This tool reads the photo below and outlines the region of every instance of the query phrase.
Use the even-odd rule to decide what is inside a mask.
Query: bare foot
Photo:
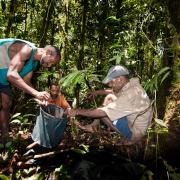
[[[87,132],[92,133],[96,132],[93,130],[93,128],[91,124],[83,126],[84,125],[78,124],[78,128],[79,128],[84,131]]]

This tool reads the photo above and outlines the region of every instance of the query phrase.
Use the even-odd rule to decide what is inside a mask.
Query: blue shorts
[[[9,96],[11,96],[11,89],[9,85],[4,85],[0,84],[0,94],[1,92]]]
[[[132,136],[132,132],[130,130],[128,125],[128,121],[126,117],[124,117],[119,119],[118,119],[114,121],[113,120],[113,125],[117,128],[120,133],[128,139],[130,140]]]

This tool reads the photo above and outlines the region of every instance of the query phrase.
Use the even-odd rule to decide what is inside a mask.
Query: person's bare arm
[[[113,94],[114,93],[112,89],[101,89],[103,90],[99,90],[93,91],[89,93],[88,94],[88,99],[90,99],[98,95],[104,95]]]
[[[33,87],[31,81],[32,75],[33,77],[33,72],[32,71],[30,72],[23,77],[23,79],[25,82],[27,84],[32,87]]]
[[[113,94],[113,90],[111,89],[101,89],[103,90],[98,90],[90,92],[89,94],[94,95],[104,95]]]
[[[73,109],[69,110],[68,115],[71,117],[78,116],[82,116],[94,118],[102,118],[107,117],[107,114],[103,111],[101,109],[95,108],[97,109]]]
[[[7,78],[9,82],[25,92],[30,94],[39,99],[48,99],[49,97],[49,93],[45,92],[39,92],[25,83],[25,81],[20,77],[19,73],[20,71],[23,67],[25,63],[26,59],[29,59],[32,49],[33,48],[28,47],[25,45],[18,49],[17,47],[17,49],[18,53],[12,55],[11,62],[9,66],[7,74]]]

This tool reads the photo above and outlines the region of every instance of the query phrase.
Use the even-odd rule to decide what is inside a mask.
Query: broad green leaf
[[[120,20],[115,17],[117,16],[111,16],[106,19],[108,20],[118,21]]]
[[[16,123],[17,124],[21,124],[21,121],[19,119],[15,119],[11,121],[10,124]]]
[[[85,150],[79,149],[72,149],[73,151],[79,154],[86,154],[87,152]]]
[[[7,142],[5,146],[7,148],[9,148],[12,144],[12,142]]]
[[[121,60],[121,55],[117,55],[116,58],[116,64],[120,64]]]
[[[160,119],[155,118],[155,122],[164,127],[168,128],[166,123],[165,123]]]
[[[78,71],[71,73],[65,77],[60,80],[60,81],[62,84],[62,86],[71,86],[76,84],[72,82],[77,82],[75,83],[80,82],[75,79],[79,78],[79,75],[80,77],[82,73],[86,73],[88,71],[84,70],[81,70],[83,71]]]
[[[109,61],[112,61],[116,59],[115,55],[114,57],[110,58]]]
[[[28,123],[29,119],[27,118],[23,118],[22,122],[23,120],[23,124],[24,124]]]
[[[154,81],[155,89],[158,90],[158,78],[159,77],[155,76]]]
[[[161,80],[160,84],[162,84],[165,79],[170,75],[170,71],[166,73]]]
[[[44,180],[45,178],[45,173],[44,172],[40,172],[39,175],[38,173],[36,179],[39,180]]]
[[[21,113],[17,113],[15,114],[10,118],[12,119],[21,115]]]
[[[31,114],[27,114],[23,115],[23,117],[35,117],[37,115]]]
[[[63,165],[62,164],[59,168],[55,168],[55,172],[59,172],[63,169]]]
[[[9,180],[9,177],[5,175],[1,174],[0,175],[0,179],[3,180]]]
[[[163,68],[158,72],[158,76],[159,76],[166,72],[167,71],[171,70],[170,69],[169,67],[165,67]]]
[[[81,146],[83,147],[86,152],[89,152],[89,146],[87,145],[82,144]]]

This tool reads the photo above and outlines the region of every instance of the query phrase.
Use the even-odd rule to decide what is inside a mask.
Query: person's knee
[[[112,102],[116,100],[118,98],[113,94],[108,94],[105,98],[103,104],[103,106],[105,106]]]

